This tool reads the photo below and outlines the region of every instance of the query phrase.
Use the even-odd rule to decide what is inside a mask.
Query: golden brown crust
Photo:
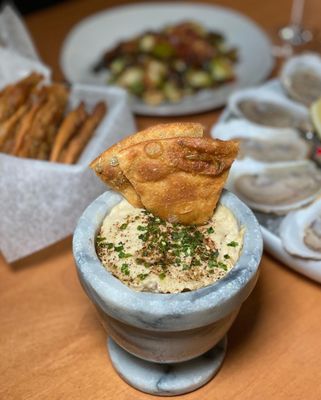
[[[55,138],[53,147],[50,156],[50,161],[57,161],[63,148],[65,145],[80,127],[85,120],[87,116],[84,103],[82,101],[75,110],[70,111],[64,119],[62,123],[59,128],[58,132]]]
[[[18,156],[21,150],[24,146],[24,143],[27,138],[28,134],[29,136],[31,126],[34,119],[38,111],[41,107],[43,99],[42,100],[33,104],[30,109],[25,115],[22,119],[19,127],[17,131],[15,143],[13,147],[12,154]]]
[[[108,149],[95,159],[90,165],[90,166],[103,181],[109,186],[122,193],[131,204],[136,207],[141,207],[142,204],[138,195],[132,185],[123,173],[118,164],[117,156],[121,150],[135,144],[153,139],[169,138],[174,137],[203,137],[204,128],[201,124],[195,123],[169,123],[167,124],[161,124],[148,128],[133,135],[129,136]]]
[[[96,104],[92,113],[86,120],[83,125],[77,133],[71,140],[67,147],[63,158],[63,162],[70,164],[74,163],[77,159],[90,139],[94,133],[96,128],[103,118],[106,113],[107,109],[106,105],[103,101]]]
[[[75,162],[77,157],[93,134],[95,129],[106,112],[106,104],[101,102],[96,104],[94,111],[89,117],[85,109],[85,105],[82,101],[77,108],[69,113],[61,124],[68,99],[69,93],[66,85],[54,83],[50,85],[43,85],[43,76],[37,73],[31,73],[30,75],[14,84],[9,85],[0,91],[0,151],[18,156],[46,160],[51,156],[51,161],[70,162]]]
[[[205,224],[212,215],[227,177],[228,171],[238,152],[238,142],[214,140],[209,138],[168,138],[139,143],[122,150],[118,155],[119,166],[137,193],[144,207],[156,215],[164,219],[185,224]]]
[[[8,151],[11,146],[8,146],[8,142],[13,143],[16,133],[16,129],[19,122],[23,116],[27,113],[28,109],[28,104],[23,104],[16,110],[14,114],[2,123],[0,125],[0,151],[3,151],[8,152]]]
[[[33,73],[28,76],[15,84],[7,86],[3,91],[0,100],[0,122],[4,121],[16,112],[17,108],[21,106],[28,98],[32,90],[43,78],[42,74]]]
[[[19,156],[33,158],[38,158],[38,154],[40,153],[42,159],[49,159],[49,146],[45,146],[43,143],[51,144],[53,134],[57,131],[58,126],[61,121],[68,97],[68,93],[66,89],[61,87],[61,85],[53,85],[47,88],[48,92],[48,99],[36,112],[28,131],[28,135],[25,136],[23,143],[18,153]],[[44,158],[43,154],[46,147],[47,151],[47,156]]]

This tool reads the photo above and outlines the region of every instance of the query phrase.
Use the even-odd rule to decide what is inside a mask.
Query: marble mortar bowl
[[[216,372],[223,361],[226,349],[225,335],[236,317],[241,306],[253,289],[257,281],[263,244],[259,224],[250,209],[233,194],[224,190],[219,201],[232,211],[240,226],[245,228],[243,247],[239,260],[224,278],[206,287],[193,291],[174,294],[163,294],[143,292],[137,292],[129,288],[104,268],[97,256],[95,248],[95,238],[102,224],[104,218],[116,204],[122,200],[122,196],[112,191],[107,191],[95,200],[84,212],[79,221],[73,237],[73,250],[80,282],[98,311],[102,324],[110,337],[108,345],[110,357],[116,370],[131,385],[143,391],[160,395],[180,394],[193,390],[207,382]]]

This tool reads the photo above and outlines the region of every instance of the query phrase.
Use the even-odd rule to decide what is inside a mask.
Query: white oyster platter
[[[321,59],[318,55],[307,53],[290,59],[284,64],[279,79],[273,80],[259,87],[237,91],[230,98],[228,104],[217,125],[213,126],[211,133],[213,137],[226,140],[231,139],[240,139],[240,156],[233,164],[227,184],[227,188],[234,192],[253,209],[261,225],[266,250],[293,269],[321,283],[321,146],[320,137],[315,133],[309,115],[309,106],[321,96]]]

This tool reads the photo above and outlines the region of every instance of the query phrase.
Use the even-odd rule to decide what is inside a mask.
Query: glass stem
[[[301,26],[303,17],[304,7],[305,0],[293,0],[292,4],[291,15],[291,25],[294,26]]]

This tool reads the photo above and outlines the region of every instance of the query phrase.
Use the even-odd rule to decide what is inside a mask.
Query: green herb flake
[[[128,224],[129,223],[124,223],[120,226],[120,230],[125,230],[127,228]]]
[[[140,234],[138,237],[139,239],[145,242],[146,241],[148,237],[147,233],[143,233],[145,234]]]
[[[224,254],[224,259],[230,259],[231,258],[228,254]]]
[[[123,263],[121,267],[121,272],[124,274],[128,276],[130,273],[129,269],[129,265],[127,263]]]
[[[148,273],[142,274],[144,273],[142,273],[138,275],[138,278],[142,281],[146,279],[149,275]]]
[[[237,247],[239,245],[238,242],[234,241],[232,241],[226,245],[232,247]]]
[[[125,253],[124,251],[120,251],[118,254],[118,255],[120,259],[127,258],[131,257],[133,255],[129,253]]]
[[[101,248],[104,248],[108,246],[108,244],[106,242],[106,238],[102,236],[98,235],[97,234],[96,241],[96,245]]]
[[[158,275],[160,280],[164,280],[164,279],[166,276],[167,275],[163,272]]]
[[[207,233],[210,234],[214,233],[214,231],[213,227],[209,227],[207,230]]]
[[[218,262],[217,266],[219,267],[217,268],[220,268],[226,271],[227,269],[227,265],[222,262]]]
[[[114,248],[116,252],[120,252],[124,250],[124,248],[123,244],[119,243],[118,246],[114,246]]]
[[[217,267],[217,261],[215,260],[209,260],[208,266],[211,270],[212,269],[216,267]]]

